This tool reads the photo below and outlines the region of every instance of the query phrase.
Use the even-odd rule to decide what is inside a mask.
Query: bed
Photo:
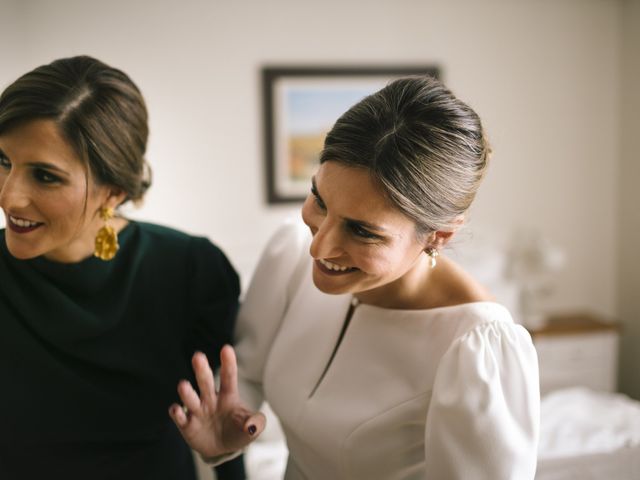
[[[620,480],[640,480],[640,403],[618,393],[598,392],[582,387],[574,387],[551,392],[541,400],[541,430],[538,465],[536,480],[584,480],[597,479]]]

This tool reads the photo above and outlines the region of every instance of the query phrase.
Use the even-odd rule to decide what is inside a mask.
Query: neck
[[[437,267],[431,270],[430,259],[426,254],[421,254],[416,260],[413,266],[401,277],[390,283],[374,289],[354,294],[355,298],[362,303],[390,309],[419,309],[430,308],[431,291],[435,285],[434,279],[437,275]]]

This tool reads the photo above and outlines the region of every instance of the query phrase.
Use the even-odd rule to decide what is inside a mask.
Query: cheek
[[[376,247],[370,247],[369,251],[364,251],[358,256],[359,268],[367,273],[379,275],[395,275],[408,269],[415,261],[419,254],[419,250],[402,248]]]
[[[46,192],[41,193],[36,200],[39,205],[39,209],[50,221],[62,226],[69,224],[77,225],[79,220],[83,215],[85,204],[85,198],[84,189],[74,188],[69,187],[54,191]]]
[[[380,275],[389,271],[392,265],[392,261],[383,247],[370,247],[360,247],[353,250],[352,256],[356,262],[358,268],[366,273]]]
[[[1,193],[8,175],[0,166],[0,193]]]
[[[302,207],[301,212],[302,219],[305,224],[312,229],[312,231],[318,227],[317,215],[315,209],[314,200],[308,196],[305,201]]]

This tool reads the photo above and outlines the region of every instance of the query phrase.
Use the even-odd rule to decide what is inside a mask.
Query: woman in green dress
[[[151,181],[144,157],[148,134],[147,112],[141,92],[125,73],[87,56],[61,59],[24,74],[0,95],[0,203],[7,225],[0,232],[0,379],[4,387],[0,396],[0,478],[131,479],[195,479],[192,454],[166,413],[166,407],[177,399],[175,384],[191,372],[190,358],[196,350],[215,360],[222,346],[231,341],[239,291],[238,276],[222,251],[205,238],[195,237],[164,227],[128,220],[115,213],[124,202],[141,200]],[[241,463],[219,469],[218,478],[244,478]]]

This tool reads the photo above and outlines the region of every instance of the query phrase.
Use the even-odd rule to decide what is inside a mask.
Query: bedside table
[[[539,357],[541,395],[560,388],[574,386],[582,386],[601,391],[616,391],[619,332],[618,324],[606,321],[596,316],[585,313],[551,315],[544,326],[529,329]]]

